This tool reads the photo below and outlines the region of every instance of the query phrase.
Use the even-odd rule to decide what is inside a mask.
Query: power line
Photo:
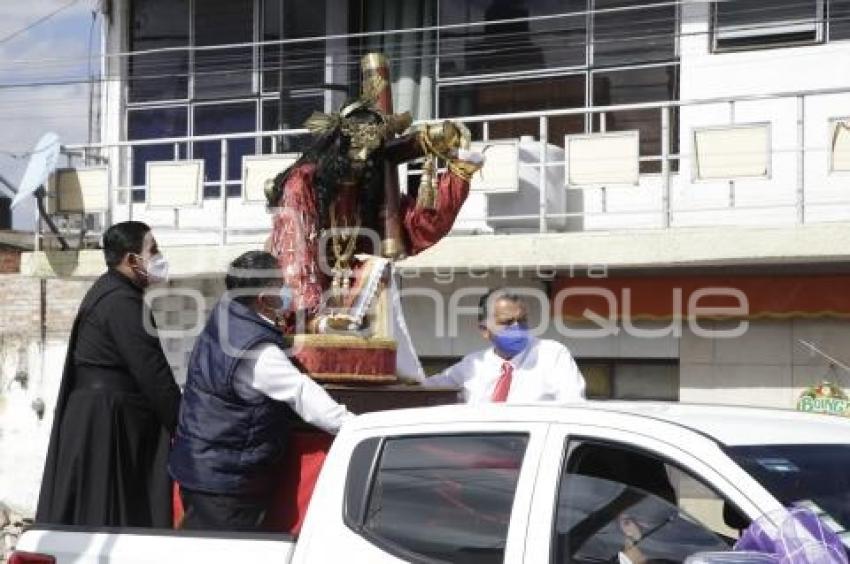
[[[71,0],[71,1],[57,9],[38,19],[24,27],[0,39],[0,44],[5,43],[39,25],[55,16],[78,2],[80,0]]]
[[[209,49],[223,50],[234,49],[242,49],[252,46],[263,48],[294,43],[312,42],[321,44],[320,48],[308,50],[299,47],[296,58],[314,53],[317,57],[310,62],[309,67],[324,62],[324,42],[332,38],[351,37],[359,37],[391,39],[395,37],[383,37],[384,33],[408,33],[424,29],[429,32],[438,28],[444,32],[449,32],[454,27],[462,26],[466,27],[474,24],[454,24],[446,26],[434,26],[426,28],[415,28],[382,32],[369,32],[256,42],[223,44],[211,46],[185,46],[107,54],[107,58],[111,57],[132,56],[136,59],[133,64],[138,68],[153,66],[157,63],[148,63],[142,59],[147,55],[171,53],[178,54],[187,51],[202,52]],[[611,35],[619,29],[633,29],[636,24],[644,28],[653,23],[666,23],[668,19],[647,19],[643,18],[628,26],[605,26],[605,35]],[[205,66],[228,62],[232,60],[239,60],[243,57],[238,54],[225,54],[211,57],[203,52],[203,62]],[[508,40],[512,37],[528,36],[529,32],[487,33],[488,41]],[[415,43],[406,43],[398,45],[389,44],[386,49],[398,48],[404,50],[410,50],[422,46],[433,44],[436,40],[423,40]],[[643,34],[608,39],[596,38],[595,43],[628,41],[649,38],[654,36]],[[540,36],[551,35],[560,31],[577,31],[574,27],[536,30],[534,33],[537,44],[541,44]],[[710,34],[709,30],[685,33],[662,33],[663,41],[668,41],[672,38]],[[749,29],[754,30],[776,26],[774,22],[751,24],[747,26],[738,26],[738,31]],[[670,2],[628,8],[649,10],[657,6],[678,5],[682,2]],[[571,12],[572,13],[533,17],[551,19],[572,16],[586,12]],[[529,21],[534,18],[520,18],[516,19],[486,22],[487,25],[503,22]],[[444,37],[444,42],[458,42],[468,38],[457,37],[453,38]],[[355,66],[359,62],[354,60],[335,63],[339,65],[347,64]],[[606,12],[614,9],[587,12],[604,16]],[[845,21],[849,18],[830,18],[831,23]],[[827,19],[810,19],[812,24],[823,23]],[[80,59],[44,59],[42,61],[67,61]],[[361,46],[353,49],[366,50],[368,46]],[[759,11],[769,11],[771,8],[760,8]],[[29,62],[23,59],[12,64]],[[29,86],[33,83],[22,83],[23,86]],[[287,70],[294,70],[295,67],[288,67]],[[176,72],[172,76],[180,76]],[[552,38],[557,41],[562,38]]]

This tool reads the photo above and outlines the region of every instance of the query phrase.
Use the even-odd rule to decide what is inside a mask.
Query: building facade
[[[461,119],[493,157],[476,185],[451,235],[431,251],[398,264],[405,291],[404,306],[423,362],[434,370],[483,345],[469,307],[486,287],[508,285],[528,291],[542,334],[568,344],[588,375],[594,396],[761,403],[792,408],[800,391],[826,377],[850,385],[850,375],[832,367],[802,340],[840,359],[850,348],[850,306],[840,300],[825,311],[803,303],[768,303],[755,316],[749,309],[703,316],[708,324],[748,324],[742,336],[702,335],[688,323],[689,312],[646,313],[637,291],[620,283],[605,331],[580,330],[600,325],[556,305],[558,289],[600,287],[596,281],[648,280],[671,298],[696,279],[760,295],[753,281],[775,278],[805,294],[815,290],[824,275],[845,283],[850,252],[850,197],[847,193],[850,90],[850,4],[847,0],[692,2],[501,0],[334,1],[246,0],[113,0],[104,4],[105,46],[101,143],[87,148],[74,167],[107,167],[109,202],[97,219],[105,224],[133,217],[155,225],[160,241],[181,257],[174,266],[179,276],[205,278],[211,301],[226,259],[263,241],[271,225],[262,201],[252,196],[246,163],[274,155],[297,155],[307,139],[301,124],[313,110],[331,111],[358,91],[360,56],[380,50],[391,58],[395,109],[411,111],[416,120]],[[151,163],[196,162],[199,195],[189,204],[155,206]],[[202,318],[197,299],[166,297],[172,321]],[[27,264],[34,275],[57,273],[48,260],[36,255]],[[70,276],[92,276],[97,258],[70,266]],[[173,345],[175,367],[180,371],[192,338]],[[622,308],[625,287],[634,317]],[[563,323],[578,323],[580,329],[565,332]],[[415,165],[404,171],[416,183]]]

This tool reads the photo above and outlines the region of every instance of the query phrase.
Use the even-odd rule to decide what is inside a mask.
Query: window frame
[[[558,564],[556,557],[557,544],[555,540],[557,536],[557,521],[558,509],[566,468],[575,446],[582,444],[592,444],[596,446],[616,448],[622,450],[626,450],[642,456],[653,457],[666,465],[672,466],[690,478],[697,481],[703,486],[727,503],[739,513],[743,515],[747,515],[736,502],[719,492],[716,487],[694,470],[686,467],[681,463],[662,453],[646,447],[601,437],[578,433],[576,434],[567,434],[562,441],[561,461],[558,472],[553,499],[552,517],[550,530],[549,559],[549,564]],[[710,530],[701,521],[697,521],[701,527]],[[718,535],[712,529],[713,534]]]
[[[408,433],[397,433],[375,436],[364,436],[357,442],[352,451],[365,442],[379,438],[374,457],[366,482],[366,496],[363,502],[359,523],[348,516],[346,502],[349,483],[347,478],[343,491],[341,511],[344,526],[369,544],[398,558],[418,564],[433,564],[435,560],[406,548],[371,532],[365,526],[365,518],[387,441],[409,439],[502,436],[524,437],[527,441],[517,476],[517,483],[512,502],[509,522],[505,538],[504,561],[511,561],[514,555],[522,555],[525,549],[519,541],[520,537],[524,541],[525,530],[528,524],[528,515],[533,495],[534,478],[537,474],[548,424],[519,422],[514,424],[492,423],[485,426],[477,425],[473,426],[465,425],[459,430],[457,424],[448,425],[441,424],[430,430]]]
[[[650,414],[640,417],[602,408],[606,417],[594,417],[590,422],[584,413],[567,411],[549,426],[542,457],[534,479],[535,485],[528,521],[544,525],[528,528],[525,532],[525,550],[522,557],[529,562],[551,562],[553,535],[560,480],[564,461],[564,447],[568,438],[582,436],[597,440],[609,440],[616,444],[632,445],[672,460],[689,474],[701,477],[750,520],[771,511],[782,509],[782,505],[724,452],[721,443],[709,436],[680,425],[657,419]],[[687,444],[687,450],[681,448],[681,444]],[[643,425],[634,425],[639,420]]]
[[[815,18],[812,25],[815,35],[814,39],[808,40],[769,42],[762,44],[721,46],[718,41],[723,39],[720,25],[718,19],[718,1],[711,2],[709,17],[710,39],[710,53],[729,53],[824,44],[827,40],[828,31],[826,23],[826,0],[815,0]],[[750,33],[741,33],[740,28],[746,26],[729,26],[729,39],[768,38],[774,36],[807,30],[794,30],[808,25],[805,20],[785,20],[787,21],[765,22],[764,27],[754,30]]]

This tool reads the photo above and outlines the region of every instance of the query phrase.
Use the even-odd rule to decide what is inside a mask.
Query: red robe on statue
[[[327,269],[320,268],[320,232],[329,225],[319,225],[318,210],[314,188],[315,165],[308,163],[297,167],[287,178],[274,219],[270,251],[276,256],[282,269],[285,282],[293,291],[295,307],[315,314],[320,307],[322,294],[330,285]],[[449,171],[440,176],[435,209],[417,206],[415,200],[405,195],[401,195],[400,206],[405,244],[408,254],[415,255],[436,243],[449,232],[469,192],[469,182]],[[356,191],[342,191],[337,195],[336,208],[340,218],[340,225],[354,225],[357,196]],[[362,226],[378,231],[377,226]],[[366,251],[375,254],[377,250]]]

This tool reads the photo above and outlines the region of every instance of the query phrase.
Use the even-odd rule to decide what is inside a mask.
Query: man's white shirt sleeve
[[[295,367],[283,351],[277,345],[265,343],[252,350],[254,358],[245,359],[238,365],[234,379],[234,389],[246,402],[256,398],[261,394],[277,401],[285,402],[306,422],[333,434],[337,433],[344,421],[353,416],[344,406],[333,400],[323,388]]]
[[[557,379],[555,390],[555,400],[559,402],[569,402],[585,399],[585,394],[586,382],[569,350],[564,346],[560,344],[560,350],[556,355],[554,366],[552,373]]]

